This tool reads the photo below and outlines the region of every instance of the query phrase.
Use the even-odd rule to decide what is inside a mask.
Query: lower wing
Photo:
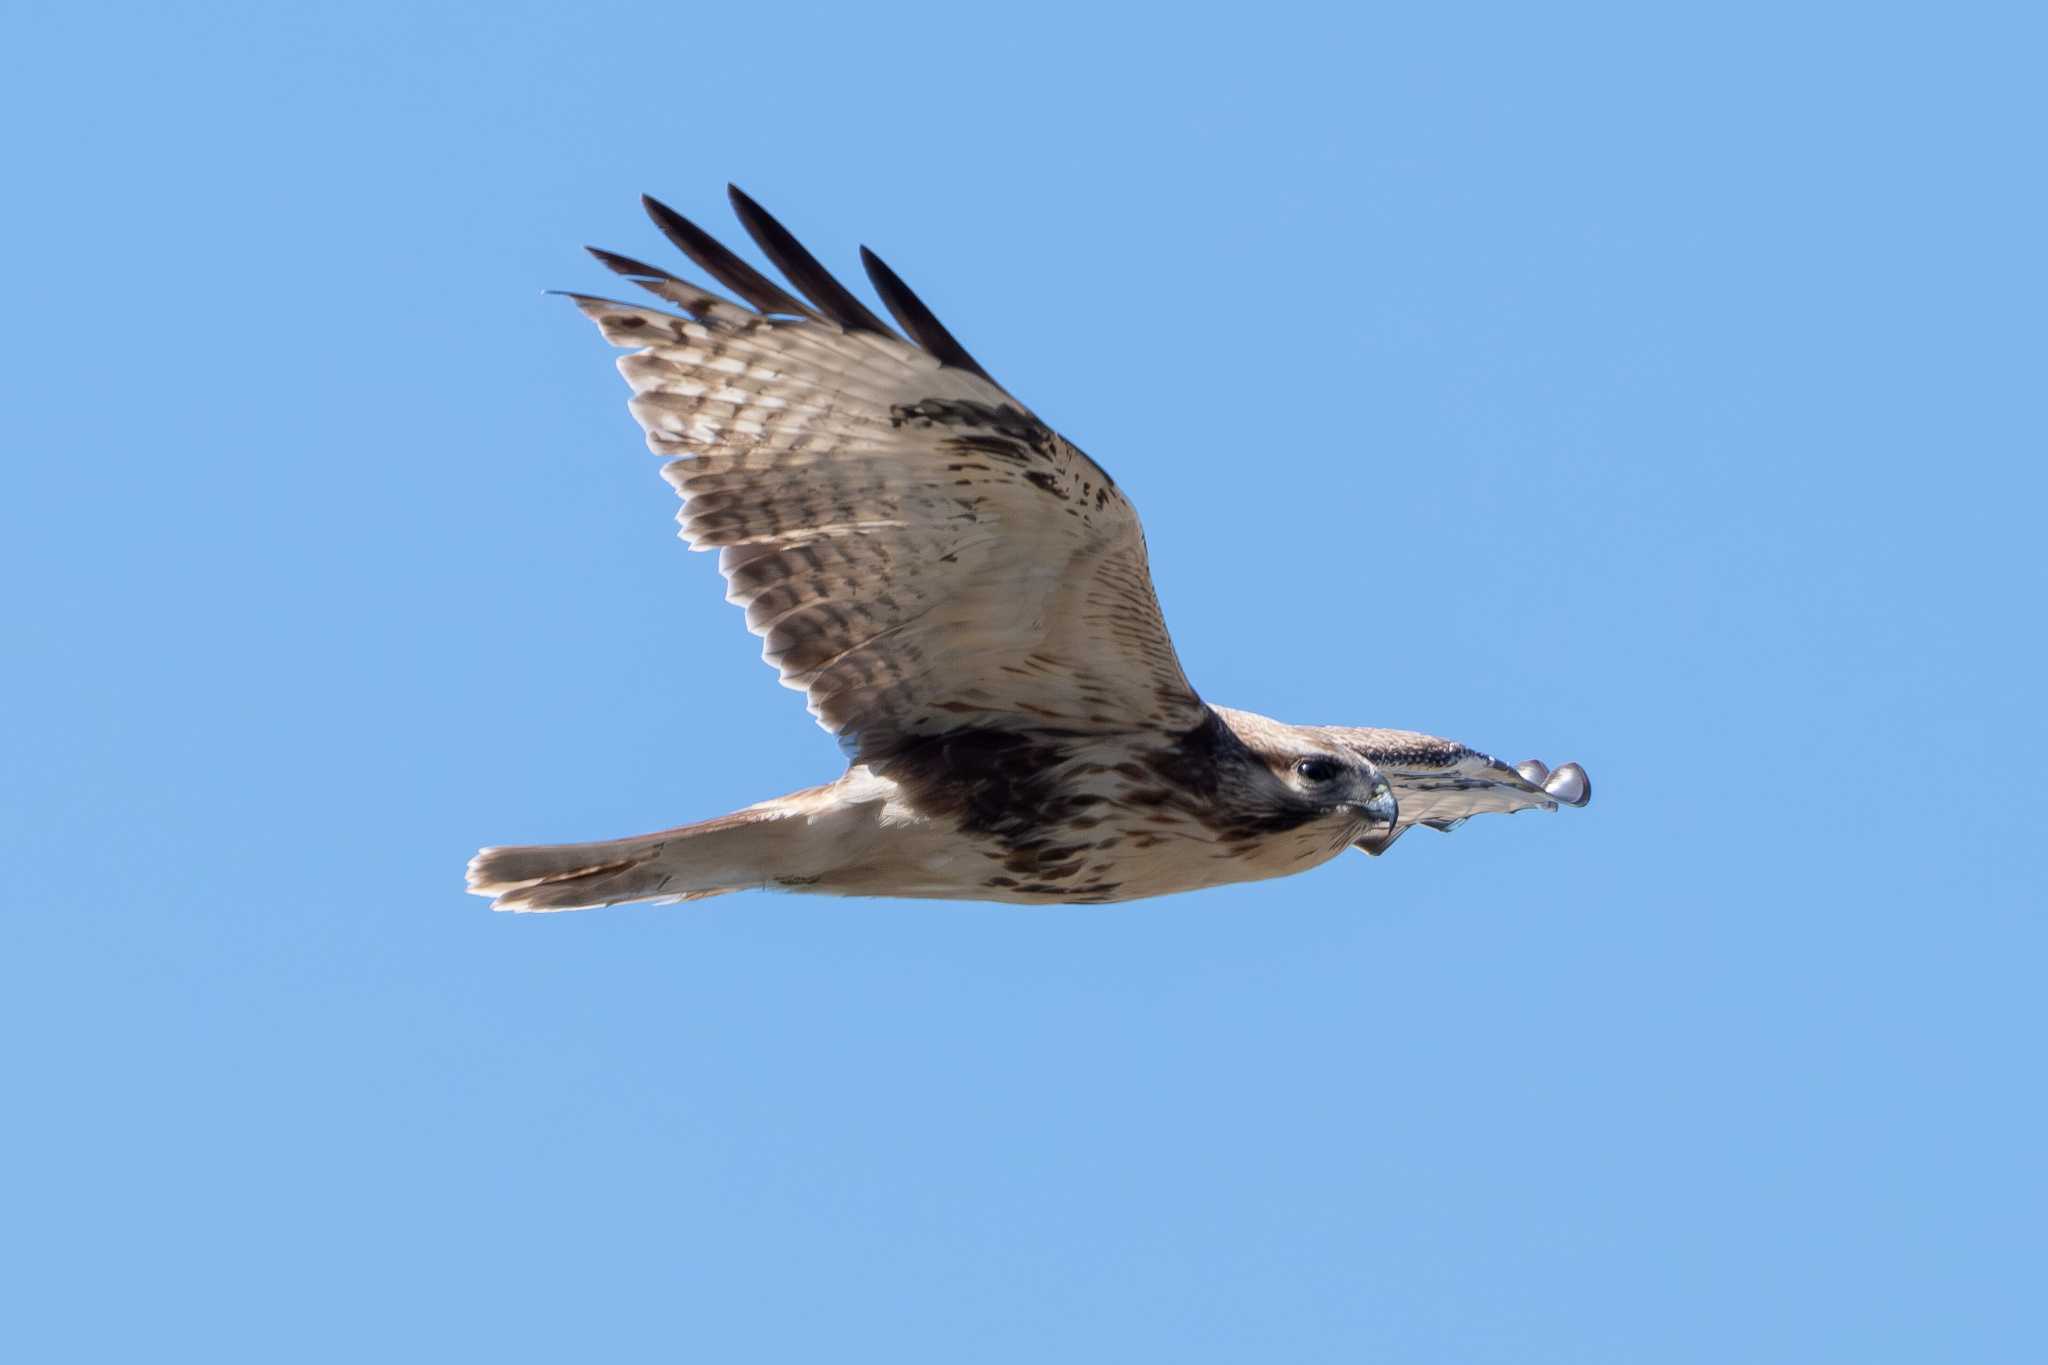
[[[1375,855],[1383,852],[1410,827],[1421,825],[1440,831],[1455,829],[1472,815],[1587,805],[1591,794],[1590,780],[1578,763],[1566,763],[1553,770],[1534,758],[1513,766],[1455,742],[1413,732],[1329,727],[1333,737],[1373,761],[1388,779],[1399,805],[1399,819],[1392,828],[1358,841],[1358,846]]]

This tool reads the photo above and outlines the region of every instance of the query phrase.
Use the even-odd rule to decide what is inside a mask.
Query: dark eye
[[[1336,779],[1343,771],[1342,765],[1333,758],[1317,756],[1300,759],[1295,766],[1295,771],[1302,780],[1311,784],[1322,784]]]

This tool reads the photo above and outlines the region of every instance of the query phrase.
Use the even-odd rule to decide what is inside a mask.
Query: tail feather
[[[494,898],[492,909],[516,911],[557,911],[633,902],[670,903],[700,899],[761,884],[776,873],[774,827],[786,814],[771,808],[752,808],[719,818],[650,835],[580,844],[483,848],[468,865],[467,890]]]
[[[646,860],[606,860],[607,844],[485,848],[469,863],[468,891],[494,897],[492,909],[516,911],[549,911],[587,908],[633,901],[682,901],[718,895],[726,888],[691,890],[666,895],[664,882],[671,875]]]

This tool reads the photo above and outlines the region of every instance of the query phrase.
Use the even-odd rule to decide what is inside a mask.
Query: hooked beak
[[[1398,823],[1398,803],[1389,784],[1382,776],[1376,780],[1371,800],[1356,807],[1377,826],[1354,840],[1354,845],[1375,856],[1381,854],[1395,842],[1403,831]]]

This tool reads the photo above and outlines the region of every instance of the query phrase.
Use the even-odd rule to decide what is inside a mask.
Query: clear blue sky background
[[[554,5],[9,6],[0,90],[7,160],[1,805],[8,887],[0,970],[0,1341],[17,1360],[1933,1361],[2042,1359],[2044,912],[2038,877],[2043,631],[2041,24],[1988,8],[1578,7],[1186,9]],[[583,241],[668,260],[634,198],[646,189],[724,231],[725,181],[739,181],[849,274],[862,240],[886,255],[998,376],[1112,469],[1145,512],[1159,587],[1191,675],[1209,697],[1290,718],[1430,728],[1503,754],[1584,761],[1599,789],[1589,811],[1488,820],[1289,880],[1110,910],[733,897],[698,907],[510,918],[459,892],[478,844],[609,836],[709,815],[834,774],[837,752],[761,665],[707,558],[685,554],[604,344],[549,288],[605,285]]]

